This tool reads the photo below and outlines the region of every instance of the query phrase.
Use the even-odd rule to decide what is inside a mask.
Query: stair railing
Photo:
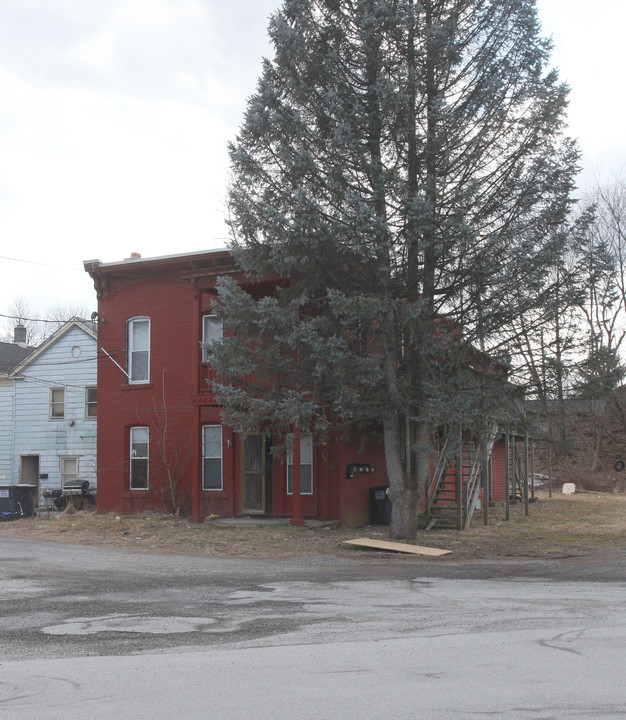
[[[445,442],[438,452],[436,464],[426,489],[425,508],[426,522],[430,521],[433,507],[436,503],[441,487],[450,467],[451,457],[448,450],[449,440],[446,438]]]
[[[469,462],[470,470],[468,477],[463,484],[463,530],[468,528],[474,513],[477,506],[480,487],[479,479],[481,474],[482,464],[480,461],[480,451],[474,450],[470,455],[471,466]]]

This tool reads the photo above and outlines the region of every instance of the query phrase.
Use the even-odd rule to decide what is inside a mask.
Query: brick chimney
[[[14,327],[14,340],[13,342],[21,347],[26,348],[27,346],[27,331],[25,326],[19,324]]]

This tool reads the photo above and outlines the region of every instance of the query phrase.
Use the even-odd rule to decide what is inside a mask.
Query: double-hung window
[[[130,383],[144,383],[149,382],[150,376],[150,319],[146,317],[140,317],[128,321],[127,353],[128,375]]]
[[[313,443],[311,434],[305,433],[300,436],[300,495],[311,495],[313,492]],[[289,436],[289,440],[287,450],[287,495],[293,494],[293,440],[294,436]]]
[[[57,420],[64,419],[65,415],[65,388],[59,387],[50,389],[50,419]]]
[[[61,458],[60,463],[61,483],[61,487],[65,488],[68,483],[75,483],[78,479],[78,457],[65,456]]]
[[[202,484],[203,490],[223,490],[222,425],[205,425],[203,428],[202,449],[203,455]]]
[[[85,417],[88,419],[95,419],[97,415],[97,387],[85,387]]]
[[[202,350],[202,362],[208,362],[209,348],[212,343],[221,341],[223,334],[223,329],[222,320],[213,314],[203,316]]]
[[[130,430],[130,490],[144,490],[149,488],[149,431],[148,427],[132,427]]]

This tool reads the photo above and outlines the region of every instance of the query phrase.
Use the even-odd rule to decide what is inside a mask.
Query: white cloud
[[[267,17],[280,5],[280,0],[31,0],[1,0],[0,13],[0,255],[56,265],[52,268],[0,259],[0,314],[19,292],[35,310],[62,302],[94,306],[95,296],[82,266],[83,259],[119,260],[135,250],[149,256],[224,245],[223,209],[228,169],[226,143],[235,136],[249,95],[254,91],[262,54],[270,54],[266,35]],[[592,5],[586,0],[540,0],[540,10],[547,32],[555,34],[555,60],[572,89],[571,129],[580,138],[586,166],[596,169],[624,162],[623,101],[621,92],[622,38],[626,9],[618,0],[605,0]]]
[[[626,144],[622,121],[626,113],[626,102],[620,89],[623,66],[623,29],[626,24],[626,5],[620,0],[604,0],[594,3],[583,0],[539,0],[538,4],[545,34],[553,37],[554,49],[553,58],[562,79],[570,85],[569,123],[571,134],[578,139],[583,153],[584,172],[582,179],[583,184],[592,182],[592,175],[611,174],[614,169],[626,163]]]
[[[146,256],[225,245],[223,216],[227,165],[226,143],[233,138],[248,96],[253,89],[266,43],[266,17],[276,2],[256,3],[244,13],[217,0],[109,0],[105,3],[86,3],[80,0],[6,0],[0,7],[0,235],[4,242],[2,255],[57,266],[53,268],[1,259],[0,312],[20,293],[36,309],[62,302],[95,305],[95,297],[88,276],[80,275],[84,258],[120,259],[137,250]]]

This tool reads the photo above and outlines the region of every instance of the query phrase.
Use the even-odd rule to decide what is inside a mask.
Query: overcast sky
[[[228,173],[226,143],[236,135],[248,97],[254,90],[262,56],[270,53],[266,35],[267,18],[281,3],[277,0],[0,0],[0,314],[6,314],[18,294],[38,317],[57,303],[96,309],[95,293],[81,261],[96,258],[105,262],[121,260],[138,251],[145,257],[222,247],[228,242],[223,222],[225,190]],[[582,187],[590,183],[594,175],[607,176],[626,165],[625,103],[623,91],[623,29],[626,23],[625,0],[538,0],[544,32],[555,40],[554,63],[571,87],[570,133],[579,139],[583,155]]]

